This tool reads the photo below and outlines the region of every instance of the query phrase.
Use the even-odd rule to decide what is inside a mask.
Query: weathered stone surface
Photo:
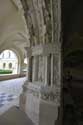
[[[27,0],[24,2],[23,0],[21,1],[25,3],[24,7],[26,15],[26,21],[29,27],[28,26],[30,33],[30,42],[31,40],[30,46],[30,50],[32,51],[26,51],[30,54],[27,54],[27,57],[32,58],[32,62],[31,65],[29,65],[32,69],[31,75],[29,75],[29,77],[24,88],[26,88],[23,93],[25,93],[26,97],[25,111],[26,113],[32,120],[35,124],[36,125],[50,125],[50,124],[54,125],[54,124],[58,117],[58,108],[60,105],[60,60],[60,14],[59,16],[60,8],[60,0]],[[33,75],[33,78],[31,82],[30,79],[32,78]],[[36,58],[38,55],[38,61],[37,58]],[[35,81],[36,79],[36,83]]]
[[[32,119],[33,123],[35,123],[35,125],[50,125],[50,122],[53,125],[54,125],[54,123],[58,116],[58,108],[60,104],[59,100],[60,96],[59,94],[60,92],[60,88],[50,88],[49,86],[45,86],[42,82],[35,82],[31,83],[27,83],[29,84],[25,87],[27,87],[27,91],[25,92],[26,98],[26,100],[25,111],[29,118]],[[25,100],[24,101],[25,103]],[[48,119],[50,120],[47,120]]]

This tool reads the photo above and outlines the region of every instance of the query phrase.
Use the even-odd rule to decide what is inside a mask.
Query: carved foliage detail
[[[45,42],[51,42],[52,38],[52,31],[51,18],[51,5],[50,0],[44,0],[44,4],[42,8],[43,12],[44,24],[46,27],[45,38]]]

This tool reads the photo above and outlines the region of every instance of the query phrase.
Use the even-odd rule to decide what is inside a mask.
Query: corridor
[[[22,91],[22,85],[23,85],[26,78],[24,76],[23,78],[19,78],[11,80],[1,81],[0,82],[0,115],[6,111],[11,107],[15,105],[18,106],[19,104],[19,98],[20,94]]]

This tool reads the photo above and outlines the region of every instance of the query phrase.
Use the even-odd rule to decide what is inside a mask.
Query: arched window
[[[12,67],[12,63],[9,63],[9,69],[13,68]]]
[[[12,70],[13,74],[17,74],[20,70],[21,66],[20,68],[20,61],[21,57],[19,57],[19,55],[18,56],[18,58],[16,54],[19,54],[17,51],[17,53],[13,52],[15,51],[9,50],[5,50],[1,53],[0,54],[0,69],[8,69]],[[3,64],[4,63],[6,64]],[[16,64],[16,65],[15,66],[15,64]]]
[[[6,63],[3,63],[3,68],[7,67],[6,66]]]

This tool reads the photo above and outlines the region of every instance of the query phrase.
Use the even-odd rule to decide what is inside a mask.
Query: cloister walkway
[[[18,106],[19,104],[19,98],[20,94],[22,91],[22,85],[23,85],[26,78],[27,77],[22,77],[24,78],[19,78],[10,80],[0,81],[0,115],[6,111],[11,107],[15,105]]]

